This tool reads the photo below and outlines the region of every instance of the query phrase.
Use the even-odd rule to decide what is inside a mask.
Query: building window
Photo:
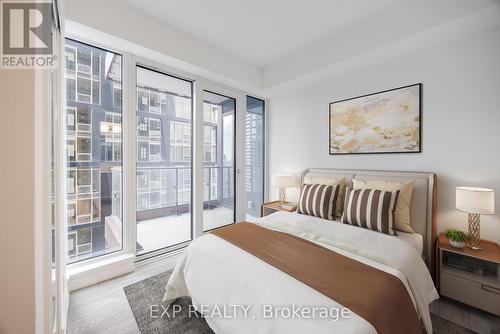
[[[191,100],[187,98],[178,96],[174,96],[175,118],[190,119],[191,117]]]
[[[217,127],[210,125],[204,125],[203,142],[203,161],[209,163],[216,163],[217,147]]]
[[[217,104],[205,103],[203,105],[203,121],[206,123],[211,123],[216,125],[218,123],[219,117],[221,113],[221,106]]]
[[[122,121],[122,117],[121,113],[113,112],[106,112],[104,121],[101,122],[100,127],[101,136],[104,136],[104,141],[102,141],[103,149],[102,147],[102,152],[104,155],[102,158],[103,161],[118,162],[122,161],[121,152],[121,143]]]
[[[102,57],[103,52],[91,46],[73,41],[67,40],[65,48],[65,75],[67,83],[66,87],[67,93],[66,97],[68,101],[74,101],[97,105],[101,103],[101,81],[107,79],[102,77],[101,73]]]
[[[80,255],[86,254],[92,252],[92,229],[90,228],[84,228],[76,231],[77,252],[77,256]]]
[[[161,138],[161,120],[156,118],[149,118],[149,124],[150,138]]]
[[[189,162],[191,159],[191,125],[190,123],[175,121],[170,121],[170,162]]]
[[[67,45],[65,49],[65,59],[66,69],[69,71],[75,71],[76,69],[76,55],[77,49],[71,46]]]
[[[90,75],[90,69],[92,65],[92,52],[89,48],[79,47],[81,48],[77,48],[77,63],[78,71],[84,73],[89,73]]]
[[[76,108],[68,107],[66,109],[66,130],[69,132],[76,131]]]
[[[120,109],[122,105],[122,91],[121,84],[119,83],[113,83],[113,106],[116,108]]]
[[[91,129],[92,115],[89,106],[84,105],[77,107],[77,131],[80,131],[90,133]]]
[[[163,93],[153,91],[149,91],[149,112],[151,113],[160,114],[162,113],[161,102],[161,97],[159,97],[165,93]]]
[[[138,103],[137,110],[141,112],[149,112],[149,91],[144,89],[138,88],[137,91],[137,101]]]
[[[76,210],[76,202],[72,201],[73,202],[68,202],[67,207],[68,225],[75,225],[76,223],[76,219],[77,215]]]
[[[75,101],[76,99],[76,81],[74,77],[66,77],[66,92],[67,92],[66,96],[66,100],[69,101]]]
[[[73,258],[75,258],[77,255],[76,244],[76,231],[71,231],[73,232],[69,232],[67,236],[68,236],[67,248],[68,252],[68,257]]]
[[[157,161],[155,162],[161,161],[161,142],[159,141],[151,141],[149,145],[149,161]]]

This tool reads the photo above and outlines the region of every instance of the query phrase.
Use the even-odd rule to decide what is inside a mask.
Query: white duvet
[[[336,321],[315,315],[306,317],[294,314],[273,312],[281,307],[290,309],[299,308],[341,310],[344,306],[221,238],[208,234],[193,241],[179,260],[167,284],[164,300],[169,303],[182,296],[191,296],[194,305],[205,317],[210,327],[217,333],[376,333],[375,329],[369,322],[352,312],[346,318],[340,317]],[[402,281],[409,293],[428,333],[433,333],[428,306],[438,295],[426,266],[415,248],[395,237],[352,226],[294,213],[278,212],[254,222],[260,226],[298,236],[316,243],[326,248],[394,275]],[[274,317],[269,317],[271,311]]]

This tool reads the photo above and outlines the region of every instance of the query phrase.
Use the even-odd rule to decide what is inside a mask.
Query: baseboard
[[[107,260],[90,264],[87,266],[80,266],[76,268],[72,268],[68,270],[68,285],[69,291],[74,291],[109,279],[129,273],[135,270],[135,256],[131,254],[124,254],[119,256],[111,258]]]
[[[149,264],[153,262],[155,262],[162,261],[168,269],[173,269],[175,266],[180,255],[184,253],[186,249],[185,247],[179,249],[163,254],[148,258],[142,259],[139,260],[135,262],[136,267],[138,267]]]

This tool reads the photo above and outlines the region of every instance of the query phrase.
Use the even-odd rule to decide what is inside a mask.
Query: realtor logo
[[[52,2],[41,2],[9,1],[7,2],[2,2],[1,11],[2,25],[1,43],[2,47],[0,68],[5,69],[30,69],[37,68],[48,69],[53,68],[56,64],[56,58],[53,52],[52,21]]]

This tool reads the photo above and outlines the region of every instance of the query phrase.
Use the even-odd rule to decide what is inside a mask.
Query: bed
[[[281,270],[222,238],[213,234],[208,234],[193,241],[179,260],[168,282],[164,300],[169,303],[183,296],[191,297],[193,304],[204,316],[210,327],[217,333],[378,333],[372,322],[352,311],[346,317],[338,316],[344,308],[342,304]],[[325,169],[307,169],[302,174],[301,180],[322,180],[341,176],[345,177],[348,188],[353,179],[364,180],[386,180],[414,181],[413,194],[411,204],[411,225],[416,234],[398,233],[397,237],[357,227],[297,213],[280,212],[261,218],[249,224],[263,230],[277,232],[303,240],[351,260],[396,278],[410,297],[415,312],[427,333],[433,333],[428,306],[438,296],[431,277],[433,253],[433,243],[436,234],[435,219],[435,175],[431,173],[411,172],[393,172]],[[317,316],[295,316],[293,311],[296,306],[300,308],[338,310],[336,314],[328,314],[326,318]]]

